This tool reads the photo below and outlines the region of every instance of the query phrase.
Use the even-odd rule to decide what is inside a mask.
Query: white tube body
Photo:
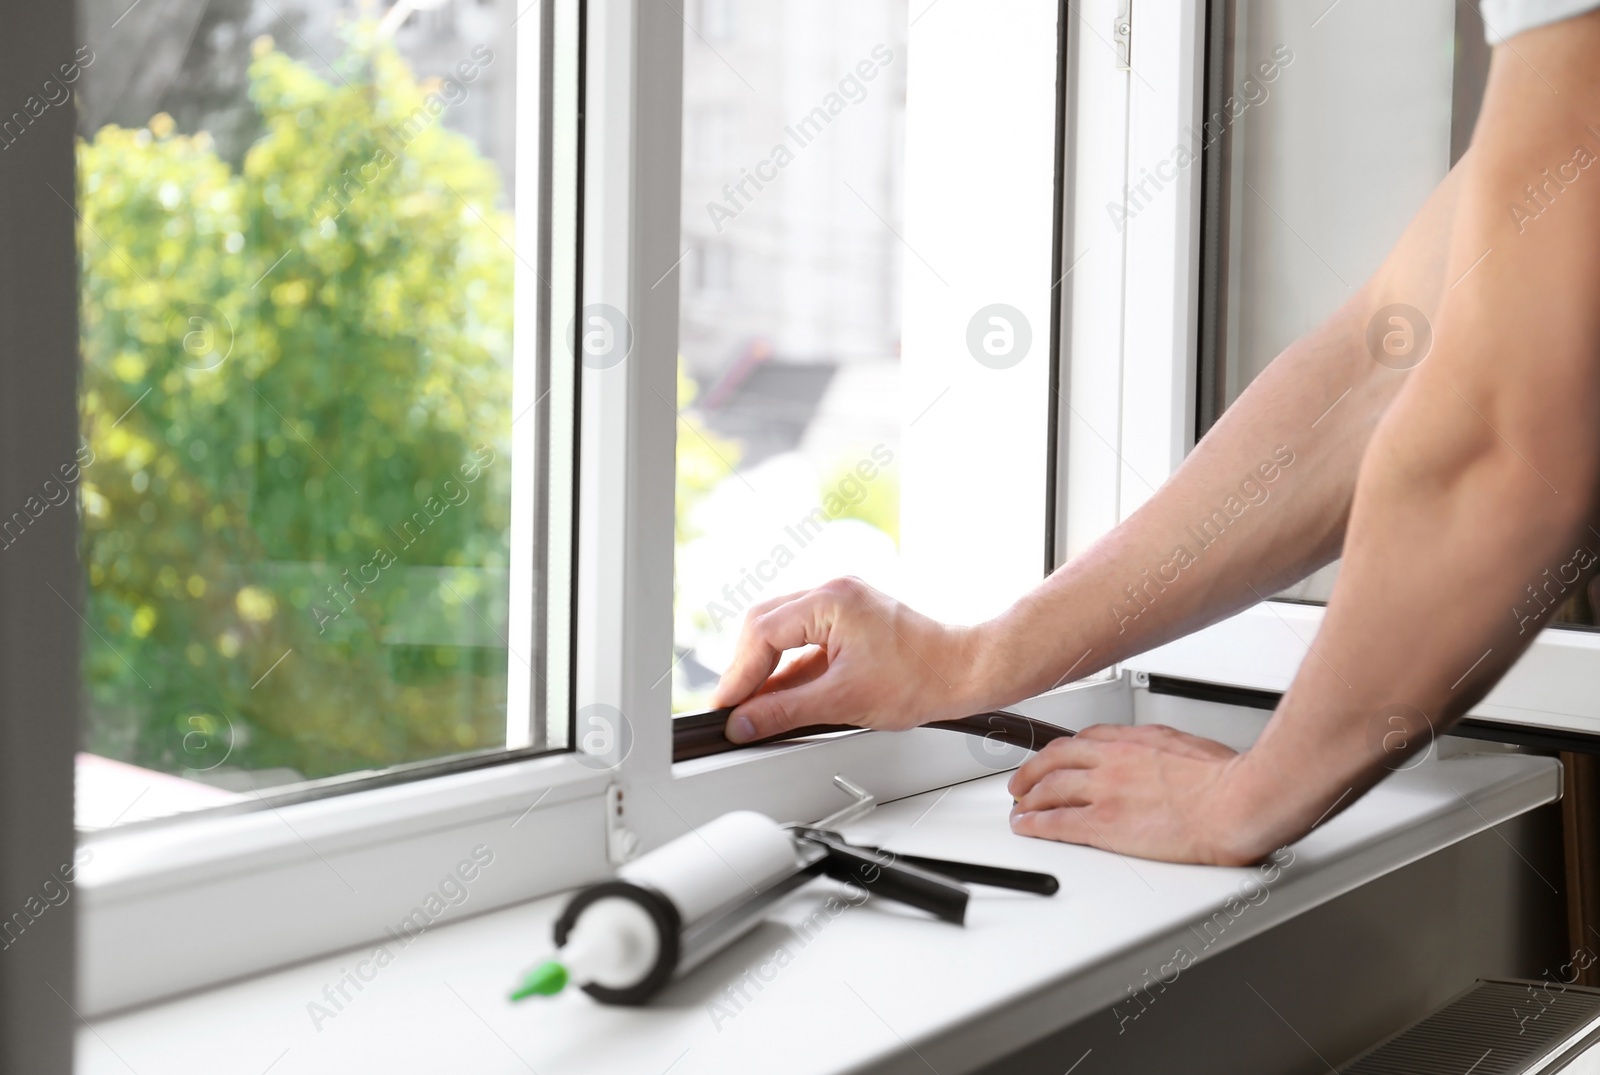
[[[619,868],[619,878],[650,887],[673,902],[686,929],[703,918],[763,890],[794,872],[798,863],[789,833],[774,820],[750,810],[727,813]]]

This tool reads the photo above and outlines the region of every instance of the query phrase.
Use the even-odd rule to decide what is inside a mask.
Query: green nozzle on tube
[[[560,992],[568,983],[568,971],[562,963],[552,960],[541,964],[528,973],[519,987],[511,993],[510,1000],[517,1001],[536,995],[551,996]]]

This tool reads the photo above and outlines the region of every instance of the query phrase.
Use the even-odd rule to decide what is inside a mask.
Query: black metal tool
[[[1049,896],[1059,891],[1059,880],[1051,874],[898,853],[867,845],[854,845],[857,850],[870,854],[890,857],[893,861],[910,865],[962,882]]]
[[[880,847],[848,844],[838,833],[813,827],[795,826],[790,830],[799,846],[821,849],[821,854],[811,868],[834,879],[857,885],[870,893],[913,906],[955,924],[963,924],[969,893],[962,881],[1049,896],[1059,890],[1059,882],[1053,875],[979,864],[900,854]]]
[[[957,925],[963,924],[969,893],[965,886],[943,875],[899,861],[892,855],[877,849],[858,848],[846,843],[837,833],[811,828],[790,829],[799,845],[822,850],[820,872],[834,879],[855,885],[874,895],[904,903]]]

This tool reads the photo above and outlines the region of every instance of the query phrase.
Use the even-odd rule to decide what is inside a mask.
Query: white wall
[[[1294,60],[1267,89],[1271,96],[1243,114],[1235,130],[1238,238],[1232,254],[1238,273],[1230,335],[1230,399],[1289,343],[1324,319],[1373,273],[1423,201],[1449,170],[1454,12],[1453,0],[1345,0],[1324,15],[1325,5],[1289,0],[1241,0],[1240,68],[1254,67],[1282,44],[1294,53]]]

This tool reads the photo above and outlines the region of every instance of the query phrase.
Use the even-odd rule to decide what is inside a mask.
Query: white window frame
[[[632,354],[609,370],[582,369],[576,655],[572,705],[609,704],[624,713],[632,746],[615,766],[600,768],[580,749],[240,814],[209,815],[93,837],[78,876],[81,934],[78,1010],[99,1015],[382,937],[425,899],[455,864],[485,846],[495,855],[460,903],[434,921],[478,913],[601,878],[629,848],[648,848],[732,808],[758,808],[785,820],[813,819],[842,805],[831,776],[846,773],[886,801],[990,773],[1020,761],[989,756],[980,740],[937,732],[843,734],[808,743],[751,749],[675,764],[671,760],[670,676],[675,475],[676,399],[677,281],[661,284],[660,269],[679,260],[682,22],[674,6],[646,0],[588,0],[582,304],[605,303],[626,312],[632,331]],[[1103,681],[1059,690],[1026,706],[1034,715],[1072,726],[1128,717],[1127,695],[1119,683]],[[518,258],[516,362],[525,369],[534,308],[534,270]],[[551,273],[552,312],[543,330],[561,347],[580,291]],[[539,21],[518,24],[519,81],[537,78]],[[526,594],[515,598],[512,645],[531,653],[533,609]],[[576,32],[577,0],[549,0],[557,39]],[[1075,501],[1057,500],[1058,509],[1073,519],[1106,491],[1087,482]],[[537,249],[540,241],[528,212],[519,214],[518,247]],[[525,499],[512,506],[518,536],[532,533]],[[537,177],[541,163],[519,148],[519,177]],[[531,591],[531,565],[516,559],[514,588]],[[531,458],[527,432],[518,431],[513,464]],[[510,747],[529,743],[525,728],[508,737]],[[223,915],[228,930],[196,930]],[[539,107],[519,87],[519,110]],[[199,933],[207,946],[177,943]],[[537,688],[521,675],[523,698]]]
[[[1116,72],[1110,49],[1082,47],[1074,220],[1081,230],[1074,251],[1084,256],[1071,301],[1070,389],[1074,412],[1063,425],[1066,519],[1058,522],[1063,557],[1080,550],[1115,522],[1125,519],[1175,470],[1194,443],[1201,166],[1182,169],[1166,195],[1131,217],[1122,236],[1113,236],[1104,206],[1122,200],[1122,186],[1140,165],[1169,158],[1175,145],[1195,143],[1184,131],[1200,129],[1204,70],[1204,0],[1137,5],[1130,72]],[[1285,691],[1312,644],[1325,612],[1322,606],[1274,600],[1122,663],[1123,670],[1275,691]],[[1600,734],[1600,695],[1592,687],[1600,670],[1600,633],[1548,627],[1470,716],[1474,719],[1579,734]],[[1084,0],[1081,17],[1103,27],[1115,16],[1114,0]],[[1110,351],[1123,355],[1115,378],[1102,356]],[[1115,443],[1118,466],[1106,466]]]

